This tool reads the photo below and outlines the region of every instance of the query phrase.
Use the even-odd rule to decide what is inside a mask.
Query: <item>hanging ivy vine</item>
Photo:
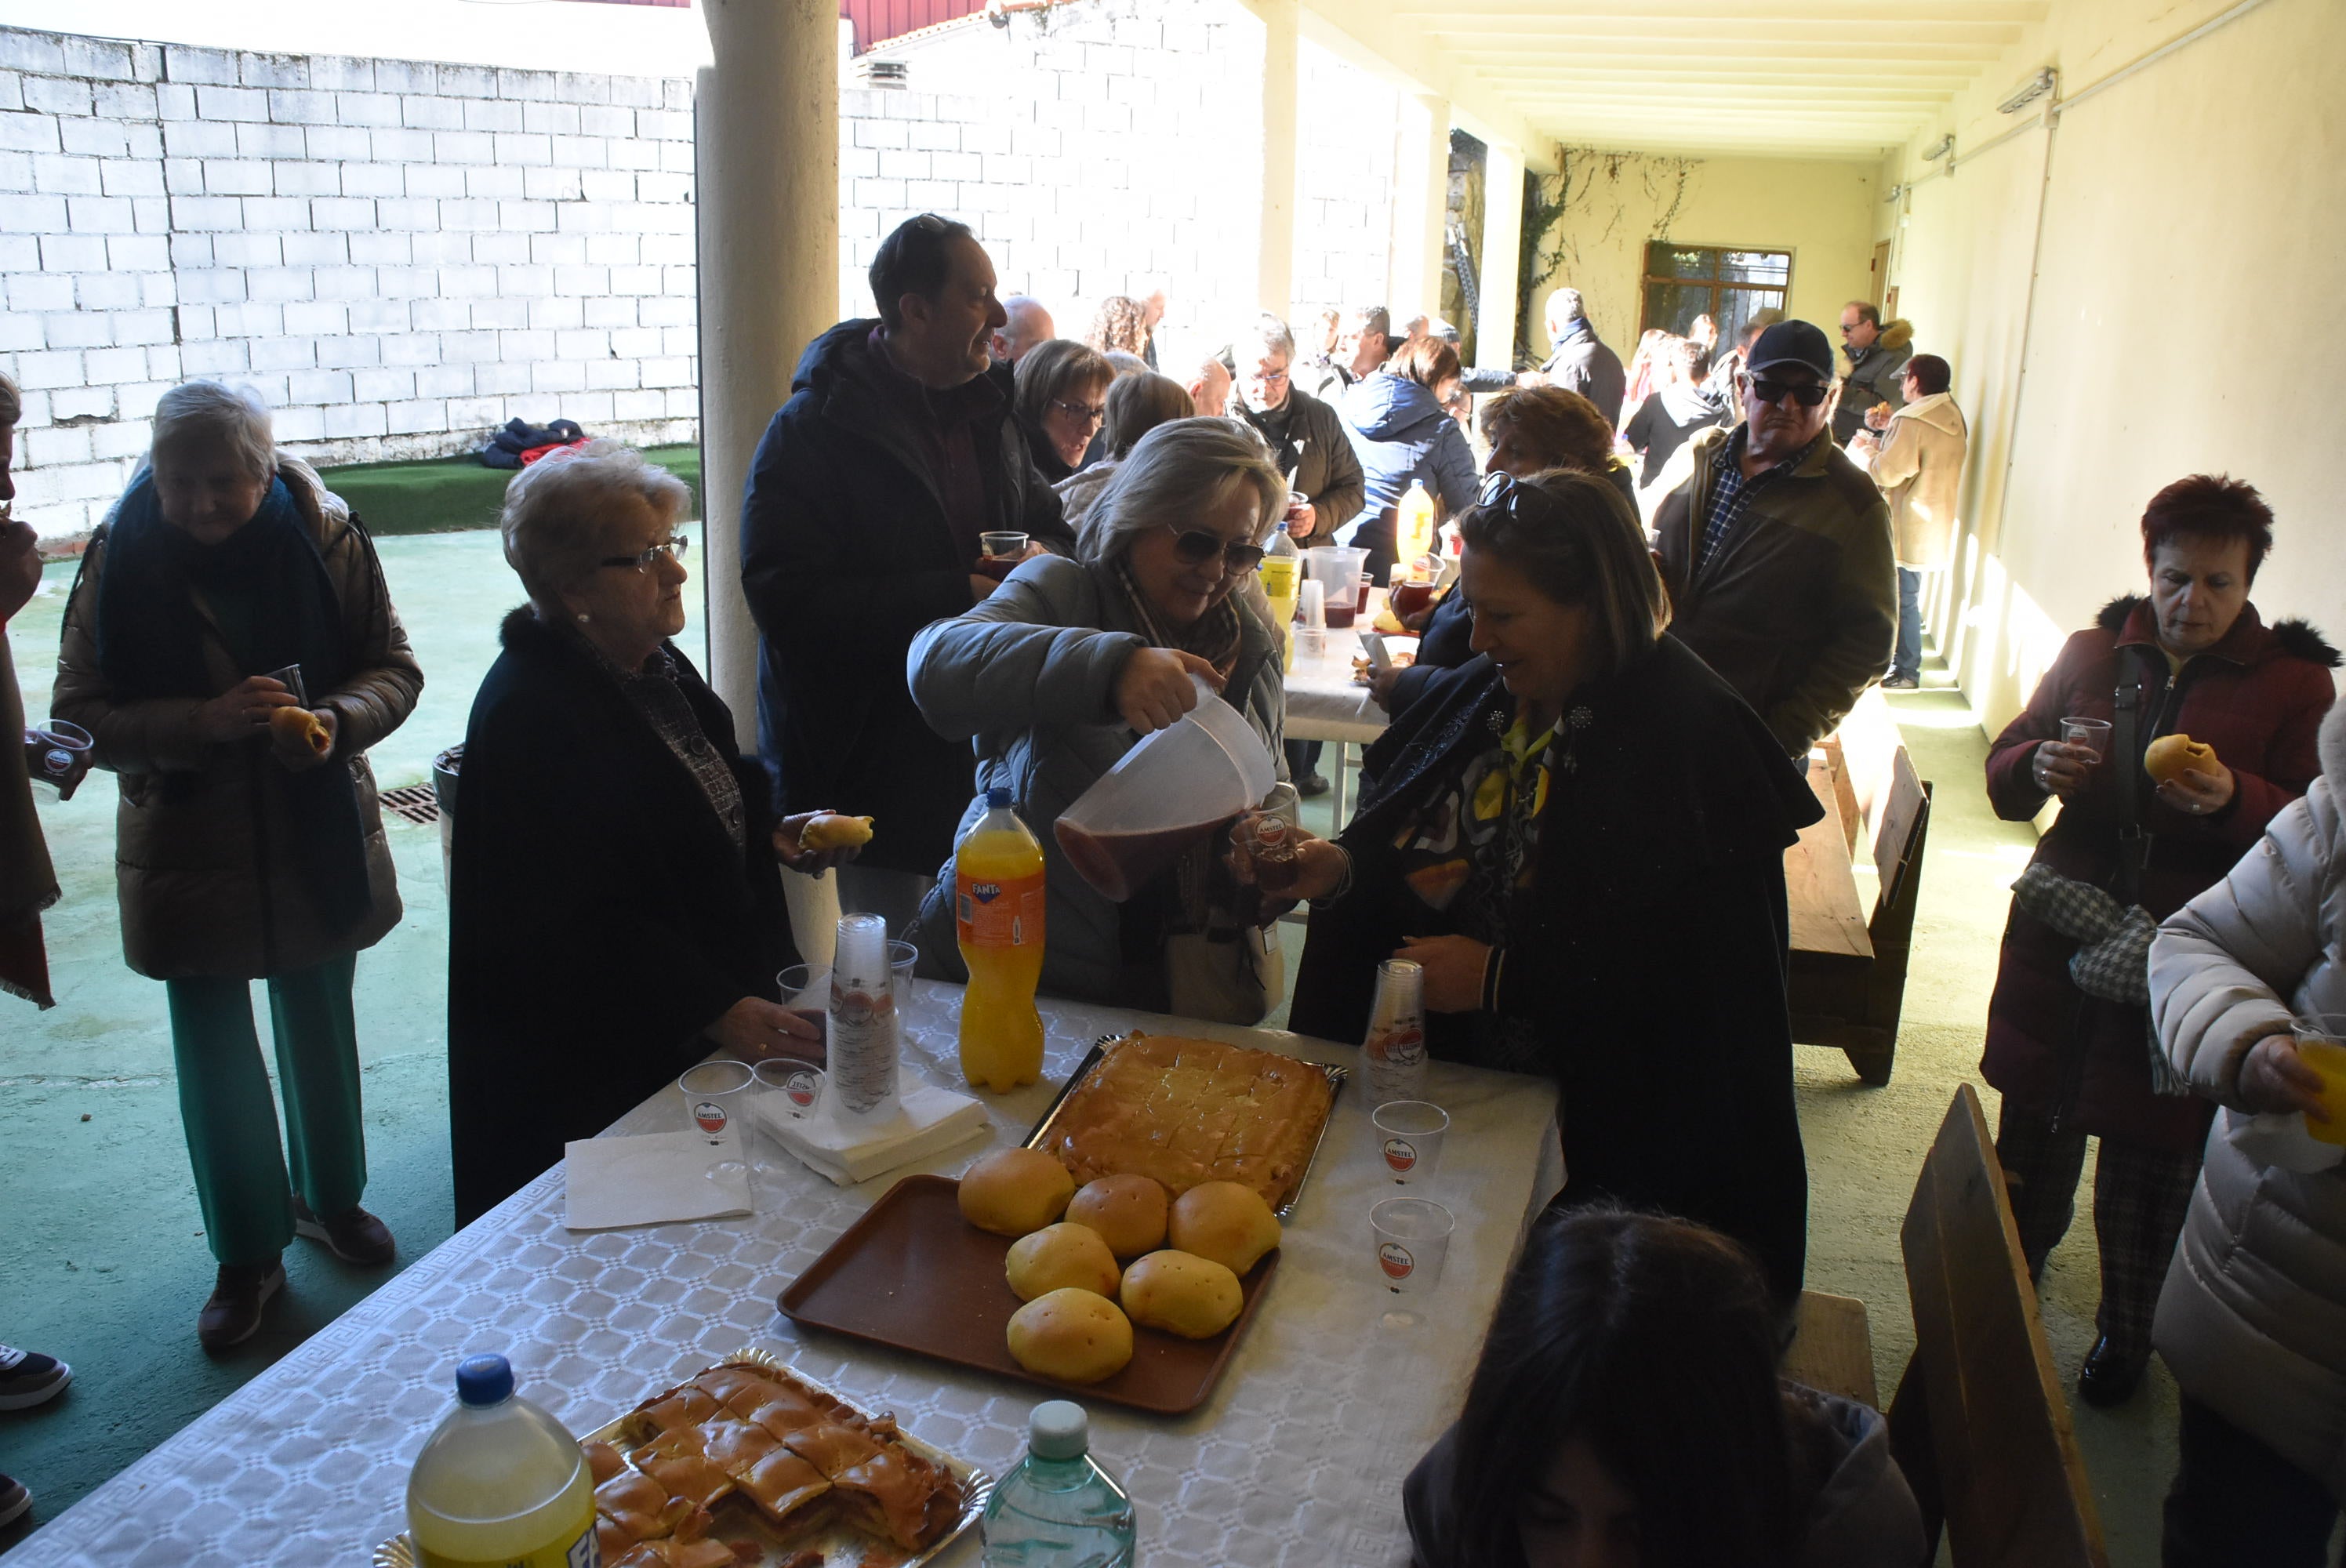
[[[1557,150],[1558,173],[1552,177],[1528,176],[1519,263],[1519,346],[1528,348],[1535,320],[1531,305],[1550,280],[1582,262],[1580,243],[1564,223],[1568,215],[1602,216],[1602,228],[1588,238],[1596,246],[1609,243],[1630,219],[1632,188],[1642,194],[1642,205],[1653,213],[1643,238],[1647,240],[1667,239],[1687,200],[1691,181],[1703,159],[1567,148]]]

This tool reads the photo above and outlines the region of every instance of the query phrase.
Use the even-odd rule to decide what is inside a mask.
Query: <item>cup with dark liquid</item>
[[[1394,584],[1389,591],[1388,606],[1393,616],[1406,626],[1412,618],[1429,608],[1433,600],[1434,587],[1431,583],[1402,581]]]
[[[976,573],[1000,582],[1024,558],[1029,544],[1029,535],[1024,532],[1005,531],[991,531],[981,534],[980,540],[983,554],[975,565]]]

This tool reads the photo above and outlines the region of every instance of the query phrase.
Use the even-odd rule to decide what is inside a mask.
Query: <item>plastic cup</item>
[[[283,685],[299,705],[306,708],[310,706],[301,665],[296,664],[264,672],[264,678],[273,679]]]
[[[684,1098],[688,1127],[702,1136],[710,1156],[709,1175],[719,1176],[747,1170],[744,1133],[756,1074],[745,1063],[729,1060],[703,1063],[687,1070],[677,1082]]]
[[[1015,531],[989,531],[980,535],[981,547],[986,556],[996,558],[1016,557],[1024,554],[1029,543],[1029,535]]]
[[[831,979],[830,965],[796,964],[780,971],[777,977],[780,1003],[787,1009],[815,1024],[818,1041],[812,1043],[818,1052],[827,1040]]]
[[[1384,1169],[1397,1185],[1430,1183],[1437,1173],[1450,1118],[1442,1108],[1425,1101],[1396,1100],[1379,1106],[1372,1116],[1378,1134],[1378,1154]]]
[[[808,1058],[776,1057],[759,1063],[753,1072],[768,1119],[806,1120],[819,1109],[827,1078],[821,1064]]]
[[[1377,1203],[1370,1211],[1376,1277],[1390,1295],[1423,1296],[1432,1293],[1438,1285],[1454,1223],[1452,1213],[1441,1204],[1417,1197],[1392,1197]],[[1386,1311],[1382,1320],[1388,1327],[1412,1327],[1423,1320],[1418,1313],[1397,1309]]]
[[[1308,580],[1322,585],[1324,625],[1329,629],[1342,629],[1352,625],[1359,609],[1359,580],[1370,552],[1362,548],[1332,545],[1311,548],[1303,552]]]
[[[2292,1019],[2292,1030],[2299,1054],[2322,1081],[2320,1101],[2331,1120],[2325,1124],[2305,1117],[2306,1131],[2315,1140],[2334,1145],[2346,1145],[2346,1014],[2312,1014]]]
[[[60,799],[69,799],[91,766],[94,738],[87,730],[68,721],[52,718],[43,725],[26,728],[24,735],[28,775],[45,780],[57,789]]]
[[[2061,722],[2061,737],[2063,744],[2089,749],[2093,754],[2093,765],[2096,765],[2108,756],[2112,727],[2108,721],[2085,718],[2065,718]]]

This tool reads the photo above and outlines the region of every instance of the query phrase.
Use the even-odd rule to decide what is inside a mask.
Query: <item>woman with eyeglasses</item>
[[[624,445],[597,441],[525,469],[508,487],[501,524],[505,554],[530,596],[502,625],[503,650],[476,693],[461,761],[451,866],[448,1054],[456,1224],[467,1224],[561,1159],[566,1141],[590,1137],[718,1046],[745,1061],[821,1053],[818,1032],[774,1001],[777,972],[795,959],[776,862],[819,871],[853,853],[800,849],[811,811],[773,821],[769,782],[760,764],[739,754],[733,717],[670,639],[684,629],[686,485]]]
[[[1120,905],[1092,888],[1062,853],[1048,826],[1145,735],[1175,723],[1198,702],[1195,677],[1239,711],[1277,758],[1284,717],[1280,635],[1238,589],[1260,564],[1264,540],[1287,504],[1287,485],[1256,438],[1226,419],[1189,418],[1158,426],[1138,442],[1085,518],[1074,560],[1041,556],[1018,565],[994,596],[958,617],[933,624],[915,637],[908,662],[912,696],[938,734],[976,743],[976,793],[961,830],[983,815],[989,788],[1008,787],[1019,814],[1042,838],[1046,863],[1047,937],[1041,988],[1053,994],[1252,1024],[1263,1012],[1198,993],[1168,956],[1176,937],[1221,934],[1232,958],[1262,935],[1232,912],[1242,907],[1211,843],[1200,844]],[[924,908],[920,932],[923,973],[963,979],[952,901],[955,869],[948,860]]]
[[[1084,466],[1085,459],[1107,416],[1106,395],[1117,372],[1102,353],[1079,342],[1055,339],[1037,344],[1016,365],[1013,412],[1025,433],[1036,469],[1055,486]]]
[[[1797,1303],[1804,1264],[1806,1173],[1794,1103],[1784,975],[1789,942],[1782,852],[1821,811],[1803,778],[1735,692],[1665,631],[1670,613],[1634,513],[1603,477],[1558,469],[1519,483],[1500,475],[1461,522],[1463,587],[1473,611],[1473,661],[1438,675],[1366,754],[1359,810],[1339,839],[1302,840],[1290,881],[1266,884],[1250,855],[1233,847],[1231,871],[1271,899],[1315,901],[1290,1026],[1327,1040],[1362,1040],[1380,962],[1398,958],[1422,966],[1430,1050],[1442,1059],[1549,1077],[1559,1085],[1567,1207],[1603,1198],[1689,1217],[1743,1242],[1760,1257],[1780,1308]]]
[[[117,774],[117,883],[125,956],[132,970],[165,983],[182,1116],[207,1241],[219,1265],[215,1289],[198,1319],[199,1342],[214,1352],[250,1339],[285,1278],[280,1253],[297,1234],[321,1242],[344,1261],[380,1266],[394,1256],[391,1232],[361,1205],[367,1177],[352,990],[356,956],[396,925],[403,912],[366,750],[408,718],[423,684],[365,530],[307,464],[276,449],[268,409],[250,390],[199,381],[170,389],[158,402],[149,454],[88,547],[66,611],[52,712],[94,735],[96,764]],[[252,1014],[250,982],[267,981],[286,1142]]]

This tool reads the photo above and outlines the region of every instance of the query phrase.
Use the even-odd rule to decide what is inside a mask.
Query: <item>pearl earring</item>
[[[576,614],[576,618],[579,623],[586,623],[591,619],[588,614],[581,612]]]

